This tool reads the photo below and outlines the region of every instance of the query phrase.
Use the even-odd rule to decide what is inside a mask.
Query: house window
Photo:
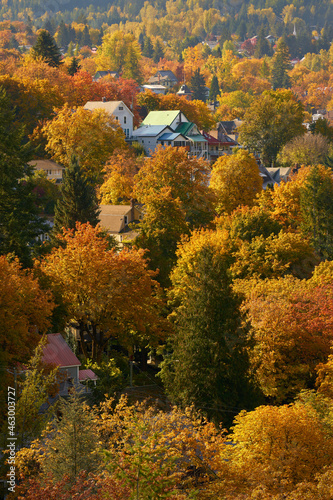
[[[115,116],[115,118],[118,122],[118,116]]]
[[[124,124],[126,124],[126,119],[127,119],[125,115],[124,120]]]
[[[119,110],[123,110],[123,106],[119,106]]]
[[[124,222],[126,226],[128,223],[128,216],[125,215],[124,218]]]

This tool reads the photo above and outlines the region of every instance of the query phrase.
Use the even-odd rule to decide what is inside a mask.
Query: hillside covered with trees
[[[332,3],[324,0],[316,4],[305,1],[192,1],[93,3],[68,1],[2,0],[0,28],[0,388],[2,437],[15,436],[15,464],[2,448],[0,471],[5,478],[9,469],[15,477],[8,499],[77,500],[151,500],[169,498],[176,500],[332,500],[333,482],[333,57]],[[67,365],[45,362],[46,346],[56,335],[82,374],[75,383]],[[115,223],[103,226],[103,216],[111,214]],[[7,387],[17,393],[9,405]]]

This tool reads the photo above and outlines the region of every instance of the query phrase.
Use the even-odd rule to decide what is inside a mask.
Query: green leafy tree
[[[99,221],[99,209],[95,190],[88,180],[80,167],[78,160],[73,155],[70,165],[64,171],[63,178],[63,182],[60,189],[60,197],[55,207],[54,234],[61,232],[62,228],[69,229],[74,229],[77,221],[83,223],[89,222],[92,226],[96,226]]]
[[[277,42],[277,47],[273,61],[273,64],[271,74],[271,81],[273,90],[281,88],[290,88],[291,84],[291,80],[288,72],[291,68],[290,59],[290,55],[288,47],[284,40],[282,38]]]
[[[204,102],[206,101],[206,88],[205,81],[204,77],[200,71],[199,67],[198,69],[196,69],[192,77],[191,76],[190,84],[192,92],[192,98],[195,100],[200,100]]]
[[[62,57],[59,49],[53,37],[45,30],[40,30],[35,44],[32,49],[32,56],[36,59],[40,57],[48,64],[53,67],[59,67],[61,63],[61,59]]]
[[[303,105],[299,102],[291,91],[282,89],[275,91],[266,91],[254,101],[245,113],[243,123],[239,128],[239,142],[248,148],[250,151],[260,153],[262,161],[266,164],[271,164],[275,162],[278,153],[281,148],[295,136],[299,136],[304,134],[305,130],[302,124],[304,119],[304,110]]]

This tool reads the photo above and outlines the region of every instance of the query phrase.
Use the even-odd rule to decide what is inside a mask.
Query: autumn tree
[[[254,375],[265,395],[277,402],[288,402],[302,389],[310,388],[314,385],[316,365],[325,361],[328,357],[332,340],[331,330],[333,298],[329,286],[314,286],[309,283],[287,276],[285,278],[268,280],[243,286],[242,291],[246,290],[247,297],[243,307],[247,312],[250,325],[249,336],[251,340],[250,356],[251,368]]]
[[[307,498],[315,498],[317,489],[311,490],[315,496],[293,496],[293,491],[299,487],[299,491],[309,483],[315,484],[316,475],[324,472],[325,466],[329,465],[333,455],[333,442],[320,418],[320,414],[307,405],[301,402],[278,407],[274,406],[261,406],[250,412],[242,412],[236,417],[234,426],[230,438],[235,445],[226,447],[224,457],[227,461],[227,467],[230,477],[234,479],[233,486],[226,498],[241,498],[243,494],[247,495],[249,491],[256,492],[258,498],[281,498],[281,494],[294,499]]]
[[[59,49],[54,39],[47,30],[40,30],[35,44],[32,49],[32,54],[35,59],[42,58],[49,65],[54,67],[58,67],[61,63],[61,59],[62,57]]]
[[[69,229],[75,229],[76,222],[85,223],[89,222],[92,226],[96,226],[99,221],[99,213],[98,204],[94,187],[90,184],[82,170],[75,156],[73,156],[69,165],[63,172],[63,181],[60,188],[60,197],[57,201],[55,208],[54,230],[53,231],[54,235],[62,231],[62,228]]]
[[[47,337],[43,336],[39,342],[25,368],[24,374],[21,375],[20,379],[18,392],[19,396],[16,407],[16,431],[18,435],[18,447],[21,448],[30,444],[33,439],[39,438],[53,412],[50,405],[49,398],[55,395],[59,388],[59,384],[61,377],[59,379],[58,367],[47,364],[43,362],[43,350],[47,342]]]
[[[141,167],[143,161],[142,157],[136,157],[132,150],[116,150],[109,158],[104,168],[104,182],[100,188],[99,192],[102,204],[127,204],[133,196],[134,184],[134,179],[136,175]]]
[[[285,90],[279,90],[275,91],[266,91],[254,101],[244,115],[244,122],[239,129],[239,141],[250,149],[250,151],[260,153],[264,163],[273,164],[280,149],[294,137],[304,134],[303,120],[304,118],[304,112],[302,104],[297,100],[291,91]]]
[[[97,59],[97,64],[99,69],[110,69],[119,73],[122,73],[125,78],[131,78],[141,83],[140,61],[141,59],[141,49],[133,34],[118,30],[110,34],[104,35],[102,44]]]
[[[256,161],[253,156],[246,151],[242,150],[238,150],[235,154],[228,156],[222,156],[214,163],[212,171],[210,186],[216,197],[216,209],[219,214],[225,212],[230,213],[239,206],[244,205],[253,206],[256,195],[262,190],[262,180],[259,174],[259,169]]]
[[[64,97],[62,93],[66,91],[64,86],[61,92],[57,84],[47,79],[47,72],[44,76],[44,67],[42,64],[39,76],[35,75],[33,79],[29,79],[28,75],[20,76],[13,76],[5,75],[0,77],[0,86],[3,87],[10,102],[10,106],[13,112],[15,124],[19,127],[24,127],[25,141],[38,125],[40,121],[47,120],[53,117],[53,108],[64,105]],[[47,68],[57,71],[57,68]]]
[[[1,304],[0,313],[0,365],[1,387],[4,389],[8,382],[13,383],[12,377],[6,371],[7,367],[13,369],[19,363],[27,362],[40,339],[40,333],[45,332],[50,326],[50,318],[54,305],[51,294],[42,290],[37,280],[33,278],[32,274],[23,270],[17,260],[11,262],[4,256],[0,256],[0,300]]]
[[[152,269],[160,269],[160,279],[164,286],[168,283],[168,275],[175,260],[175,252],[177,244],[182,234],[188,234],[190,229],[204,225],[210,222],[213,216],[212,205],[212,196],[207,185],[209,170],[207,163],[201,159],[189,158],[185,149],[170,147],[157,149],[151,158],[146,160],[136,178],[135,197],[145,205],[145,216],[140,226],[140,234],[137,240],[138,246],[149,249]]]
[[[284,165],[315,165],[320,163],[323,164],[328,153],[329,149],[329,144],[327,139],[320,134],[308,134],[296,137],[286,144],[280,152],[277,158],[278,162]]]
[[[76,322],[79,326],[80,344],[85,357],[99,361],[109,338],[117,338],[121,344],[131,352],[134,345],[145,345],[156,342],[162,336],[167,326],[159,315],[162,305],[158,295],[158,287],[153,278],[154,274],[147,269],[147,263],[141,250],[124,250],[118,254],[114,249],[108,249],[108,239],[104,237],[100,227],[94,228],[90,225],[77,223],[76,230],[65,230],[59,240],[62,246],[53,249],[51,253],[44,258],[40,264],[41,271],[48,277],[54,290],[61,296],[66,308],[66,320]],[[84,339],[84,332],[89,330],[92,341],[92,353],[88,354]]]
[[[92,183],[100,182],[102,169],[107,160],[116,148],[125,148],[124,132],[114,118],[102,109],[97,109],[92,111],[79,107],[73,110],[67,105],[58,111],[56,117],[42,128],[47,141],[46,148],[51,154],[53,159],[66,166],[70,164],[71,159],[74,154],[77,157],[81,167]]]

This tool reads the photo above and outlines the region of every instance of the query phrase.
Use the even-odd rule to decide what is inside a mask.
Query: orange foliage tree
[[[330,286],[311,286],[311,282],[306,282],[289,277],[281,279],[267,280],[257,284],[249,283],[247,297],[243,305],[250,325],[249,339],[251,339],[250,357],[253,372],[264,394],[279,402],[287,401],[302,389],[313,386],[315,377],[315,369],[318,364],[327,360],[333,340],[332,330],[333,294]]]
[[[167,326],[159,315],[163,304],[158,297],[159,289],[158,285],[153,279],[154,273],[148,270],[143,250],[124,250],[119,253],[108,249],[108,241],[103,236],[100,228],[94,228],[87,224],[77,223],[76,231],[67,230],[59,238],[63,246],[56,248],[40,262],[41,271],[50,279],[52,286],[61,296],[66,308],[68,321],[74,320],[79,326],[81,345],[83,353],[88,356],[84,338],[84,331],[89,331],[92,338],[92,359],[99,360],[110,337],[117,338],[131,353],[134,345],[145,345],[156,342],[162,337]]]
[[[11,262],[1,255],[0,262],[0,362],[1,389],[5,388],[5,381],[12,379],[6,371],[6,367],[26,362],[40,339],[40,333],[45,332],[50,326],[50,318],[54,305],[51,293],[42,290],[38,282],[33,276],[31,272],[23,270],[17,260]]]

